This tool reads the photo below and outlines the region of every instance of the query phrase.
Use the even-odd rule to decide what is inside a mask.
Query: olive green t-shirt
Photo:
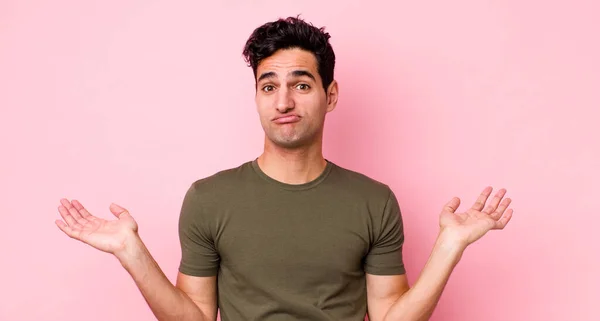
[[[399,206],[396,197],[389,187],[362,174],[345,169],[329,161],[321,175],[313,181],[298,185],[286,184],[273,179],[262,172],[256,159],[235,168],[228,169],[194,182],[186,193],[180,214],[179,227],[182,255],[179,272],[193,276],[217,276],[218,302],[222,321],[257,320],[357,321],[365,319],[367,304],[365,273],[380,275],[405,274],[402,257],[403,229]]]

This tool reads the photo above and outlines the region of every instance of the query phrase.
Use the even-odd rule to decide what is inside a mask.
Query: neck
[[[265,174],[278,181],[288,184],[302,184],[307,183],[315,179],[322,174],[326,167],[327,163],[322,154],[322,143],[319,141],[309,146],[292,149],[283,148],[274,144],[265,138],[264,152],[258,158],[258,165]]]

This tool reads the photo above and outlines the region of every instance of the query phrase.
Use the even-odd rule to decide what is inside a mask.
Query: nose
[[[295,103],[293,99],[291,90],[285,87],[283,87],[278,90],[277,94],[276,108],[280,113],[284,113],[288,112],[293,109],[294,109],[295,105]]]

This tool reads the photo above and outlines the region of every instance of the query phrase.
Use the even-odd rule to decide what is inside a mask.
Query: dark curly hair
[[[281,49],[289,49],[298,48],[312,52],[316,57],[318,72],[322,80],[324,90],[327,92],[328,87],[334,78],[335,54],[329,42],[330,35],[324,31],[324,27],[318,28],[306,22],[298,17],[289,17],[285,19],[281,18],[275,21],[266,23],[255,29],[247,41],[244,48],[243,53],[244,59],[253,70],[255,81],[256,79],[257,67],[262,60],[272,55],[277,51]]]

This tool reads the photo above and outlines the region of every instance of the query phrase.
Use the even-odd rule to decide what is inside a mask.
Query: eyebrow
[[[303,70],[295,70],[291,72],[292,76],[297,77],[306,76],[310,78],[315,81],[316,81],[315,76],[311,73],[309,71]]]
[[[261,74],[257,81],[258,82],[259,82],[264,79],[273,78],[277,77],[276,76],[275,72],[271,72],[273,71],[269,72],[268,72]]]
[[[312,80],[316,81],[316,79],[314,75],[308,71],[304,70],[295,70],[290,73],[293,77],[299,77],[306,76],[312,79]],[[272,71],[268,72],[266,72],[260,75],[257,81],[258,83],[262,80],[270,78],[274,78],[276,77],[276,73]]]

